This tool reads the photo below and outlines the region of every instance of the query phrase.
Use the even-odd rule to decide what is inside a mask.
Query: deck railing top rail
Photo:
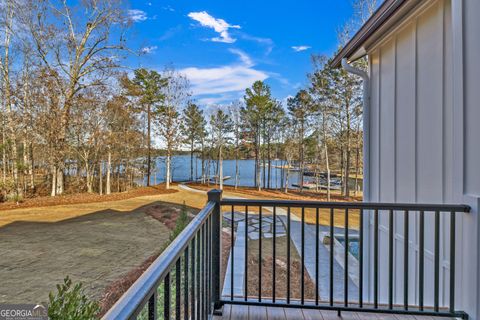
[[[321,208],[350,209],[385,210],[432,211],[455,212],[470,212],[471,208],[467,205],[449,204],[428,204],[406,203],[387,203],[365,202],[335,202],[292,200],[277,200],[247,199],[224,198],[221,201],[221,205],[235,205],[242,206],[246,205],[253,206],[275,206],[280,207]]]
[[[153,295],[161,283],[170,272],[182,255],[200,229],[211,215],[216,205],[214,201],[209,201],[206,205],[187,226],[139,278],[104,316],[103,319],[113,320],[118,319],[129,319],[136,316],[146,304]]]

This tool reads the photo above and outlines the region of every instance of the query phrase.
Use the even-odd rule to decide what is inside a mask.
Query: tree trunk
[[[270,140],[270,136],[269,134],[267,141],[267,151],[268,169],[268,179],[267,186],[269,190],[271,187],[271,147]]]
[[[285,193],[288,193],[289,180],[290,170],[290,164],[287,160],[287,165],[285,181]]]
[[[357,196],[358,189],[358,185],[359,167],[360,149],[360,131],[358,128],[357,133],[356,149],[355,170],[355,183],[354,196]]]
[[[56,194],[59,195],[63,194],[64,188],[64,174],[63,167],[59,166],[57,169],[56,180],[57,178],[56,187]]]
[[[102,195],[103,193],[103,172],[102,161],[99,161],[99,190],[99,194]]]
[[[2,171],[3,185],[6,185],[7,167],[7,155],[6,150],[7,152],[5,145],[6,147],[6,140],[5,127],[6,129],[4,118],[2,115],[2,147],[3,145],[2,152],[2,161],[3,167]]]
[[[171,163],[170,152],[169,148],[167,148],[166,165],[166,173],[165,175],[166,189],[170,189],[170,179]]]
[[[86,178],[87,192],[89,193],[93,193],[93,173],[92,173],[87,161],[85,168],[86,174]]]
[[[351,122],[350,115],[349,107],[348,102],[346,106],[347,120],[347,132],[346,153],[346,165],[345,184],[346,182],[345,191],[345,196],[348,197],[350,196],[349,175],[350,177],[350,143],[351,127],[350,120]]]
[[[204,184],[206,183],[205,174],[205,159],[204,146],[204,142],[202,138],[201,149],[201,168],[202,184]]]
[[[256,169],[255,167],[256,172],[255,177],[255,184],[257,188],[258,191],[261,191],[261,181],[260,162],[260,144],[259,133],[257,133],[256,136],[256,151],[255,149],[256,154],[255,155],[256,159],[255,163]]]
[[[193,166],[194,150],[194,143],[192,139],[190,149],[190,181],[193,181]]]
[[[237,143],[235,153],[235,190],[237,190],[239,182],[239,164],[238,157],[239,159],[238,148],[238,141]]]
[[[33,147],[33,143],[30,143],[29,148],[29,155],[30,159],[29,162],[29,166],[28,173],[30,177],[30,188],[33,193],[35,190],[35,184],[34,165]]]
[[[106,193],[107,195],[111,194],[111,156],[111,152],[109,148],[107,159],[107,163],[106,182]]]
[[[147,186],[150,186],[151,170],[151,108],[150,104],[148,104],[147,109],[147,157]]]
[[[220,146],[219,151],[219,185],[220,190],[223,190],[223,167],[222,150],[222,146]]]
[[[56,196],[57,192],[57,186],[56,188],[57,180],[57,169],[55,165],[53,165],[51,170],[52,180],[51,196]]]
[[[324,148],[325,163],[326,167],[327,175],[327,201],[330,201],[331,193],[330,186],[331,188],[331,178],[329,162],[329,155],[328,150],[327,139],[326,126],[325,113],[324,113],[322,119],[323,142]]]
[[[303,192],[304,180],[304,134],[304,122],[302,119],[301,124],[301,126],[300,131],[301,129],[300,136],[300,192]]]

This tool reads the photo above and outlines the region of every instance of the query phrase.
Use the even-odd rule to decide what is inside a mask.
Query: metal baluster
[[[344,251],[344,300],[344,306],[347,307],[348,305],[348,281],[349,279],[348,266],[349,238],[348,240],[349,234],[349,226],[348,222],[349,210],[347,207],[345,210],[345,215],[344,219],[345,219],[344,233],[345,237],[344,242],[345,242]]]
[[[202,289],[202,302],[201,306],[202,314],[202,319],[205,319],[206,311],[206,300],[208,295],[206,287],[206,256],[205,252],[206,238],[206,222],[205,222],[202,227],[201,248],[201,254],[202,258],[201,261]]]
[[[205,288],[204,286],[205,292],[205,303],[204,301],[205,309],[205,314],[208,315],[210,311],[210,307],[211,295],[210,286],[211,282],[210,275],[211,275],[210,270],[210,258],[209,251],[210,227],[210,223],[211,219],[209,218],[208,217],[205,223],[204,256],[205,274]]]
[[[389,287],[388,291],[389,303],[389,309],[393,309],[393,253],[394,229],[393,214],[393,210],[390,210],[389,213]]]
[[[189,297],[188,291],[189,293],[189,278],[188,280],[189,272],[189,246],[185,248],[184,257],[184,289],[183,287],[184,295],[184,320],[188,320],[189,318],[189,307],[188,303]]]
[[[316,208],[315,233],[315,239],[316,237],[315,244],[315,261],[316,259],[315,266],[315,304],[318,305],[319,301],[319,208]]]
[[[259,268],[258,273],[259,271],[258,290],[258,300],[260,303],[262,299],[261,295],[262,281],[262,206],[259,206],[259,232],[258,230],[259,236]]]
[[[306,208],[302,207],[301,218],[301,304],[303,305],[304,304],[305,282],[304,284],[305,274],[305,223],[305,209]]]
[[[363,257],[364,235],[364,213],[363,209],[360,209],[360,213],[359,240],[359,307],[363,309]]]
[[[452,314],[455,310],[455,255],[456,247],[455,249],[456,233],[456,214],[453,210],[450,214],[450,296],[449,309]]]
[[[196,286],[198,283],[198,281],[196,281],[196,274],[195,270],[196,266],[195,261],[196,263],[196,257],[195,253],[196,249],[196,237],[195,235],[192,239],[191,248],[191,283],[192,281],[191,288],[191,316],[192,320],[195,320],[196,312],[196,307],[195,305],[197,296],[196,293]]]
[[[164,279],[164,319],[166,320],[170,319],[170,273],[167,273],[167,274]]]
[[[424,215],[424,211],[420,211],[420,221],[419,240],[419,307],[422,312],[424,308],[424,220],[425,222]]]
[[[330,211],[330,254],[329,265],[330,269],[329,271],[330,281],[329,285],[330,293],[330,306],[333,306],[333,297],[334,293],[333,288],[334,276],[333,272],[334,256],[334,208],[331,208]]]
[[[378,271],[379,247],[378,249],[379,243],[378,224],[379,214],[378,209],[375,209],[374,218],[374,308],[377,309],[378,307]]]
[[[235,230],[234,223],[235,225],[234,211],[234,207],[232,204],[231,209],[231,258],[230,263],[231,261],[230,269],[231,267],[230,277],[231,295],[231,299],[233,302],[234,292],[234,234]]]
[[[196,308],[197,320],[201,320],[201,309],[200,305],[201,295],[201,279],[200,275],[201,275],[200,271],[201,257],[200,253],[201,237],[201,229],[198,230],[196,244],[197,245],[196,260],[196,274],[197,278],[196,285],[197,292],[196,297]]]
[[[244,300],[247,301],[248,297],[248,227],[249,229],[248,222],[248,206],[245,206],[245,262],[244,260],[245,265],[245,269],[244,288],[245,288],[244,293]]]
[[[272,302],[275,303],[276,297],[276,218],[276,206],[273,206],[273,257],[273,262],[272,266],[273,270],[272,275]]]
[[[287,209],[287,304],[291,303],[290,302],[290,253],[291,247],[290,249],[291,233],[291,209],[289,206]]]
[[[175,318],[176,320],[180,320],[181,314],[181,258],[178,258],[175,269],[175,284],[176,288],[175,293],[176,291],[175,298]]]
[[[148,319],[151,320],[156,320],[157,318],[157,290],[155,290],[153,294],[151,296],[148,302]]]
[[[409,270],[409,211],[405,209],[404,216],[404,309],[408,311],[408,294]]]
[[[436,210],[435,217],[434,250],[434,311],[437,312],[439,311],[439,281],[440,265],[439,261],[440,249],[440,212]]]

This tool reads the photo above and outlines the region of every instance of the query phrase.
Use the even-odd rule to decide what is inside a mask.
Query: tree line
[[[165,184],[168,189],[172,180],[172,156],[183,150],[190,153],[190,179],[208,183],[214,180],[223,188],[223,158],[236,159],[235,187],[240,184],[239,159],[255,159],[254,185],[259,189],[271,187],[272,161],[279,158],[286,171],[284,190],[288,191],[291,168],[299,168],[302,188],[304,173],[313,173],[315,179],[326,178],[329,187],[332,172],[342,177],[342,194],[350,196],[349,177],[352,173],[360,177],[362,169],[361,86],[360,80],[341,69],[332,69],[327,56],[312,56],[313,71],[308,75],[308,84],[294,96],[282,101],[273,97],[269,86],[260,80],[245,90],[244,97],[229,104],[206,108],[198,105],[192,97],[188,79],[169,66],[162,71],[139,69],[126,73],[120,62],[132,53],[126,42],[130,21],[123,2],[119,0],[85,0],[72,5],[64,1],[36,1],[0,0],[0,120],[2,124],[0,150],[2,158],[0,183],[1,199],[18,201],[27,196],[46,194],[54,196],[70,192],[95,192],[101,194],[124,191],[140,185],[145,179],[147,186],[155,182],[155,161],[160,155],[165,162]],[[193,171],[196,157],[201,161],[200,177]],[[357,66],[365,68],[367,63],[360,61]],[[330,186],[326,191],[330,198]]]

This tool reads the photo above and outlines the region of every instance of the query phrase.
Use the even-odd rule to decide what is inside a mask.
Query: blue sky
[[[188,76],[191,82],[194,97],[200,105],[223,104],[242,97],[245,88],[257,80],[264,80],[271,86],[273,95],[281,100],[292,94],[307,83],[306,75],[311,69],[310,54],[332,54],[337,48],[336,30],[352,17],[351,0],[313,0],[279,1],[245,0],[241,1],[225,0],[221,1],[163,0],[136,0],[131,2],[130,14],[134,22],[129,41],[131,48],[145,52],[139,57],[132,57],[126,62],[131,68],[144,67],[162,70],[165,65],[171,65]]]

